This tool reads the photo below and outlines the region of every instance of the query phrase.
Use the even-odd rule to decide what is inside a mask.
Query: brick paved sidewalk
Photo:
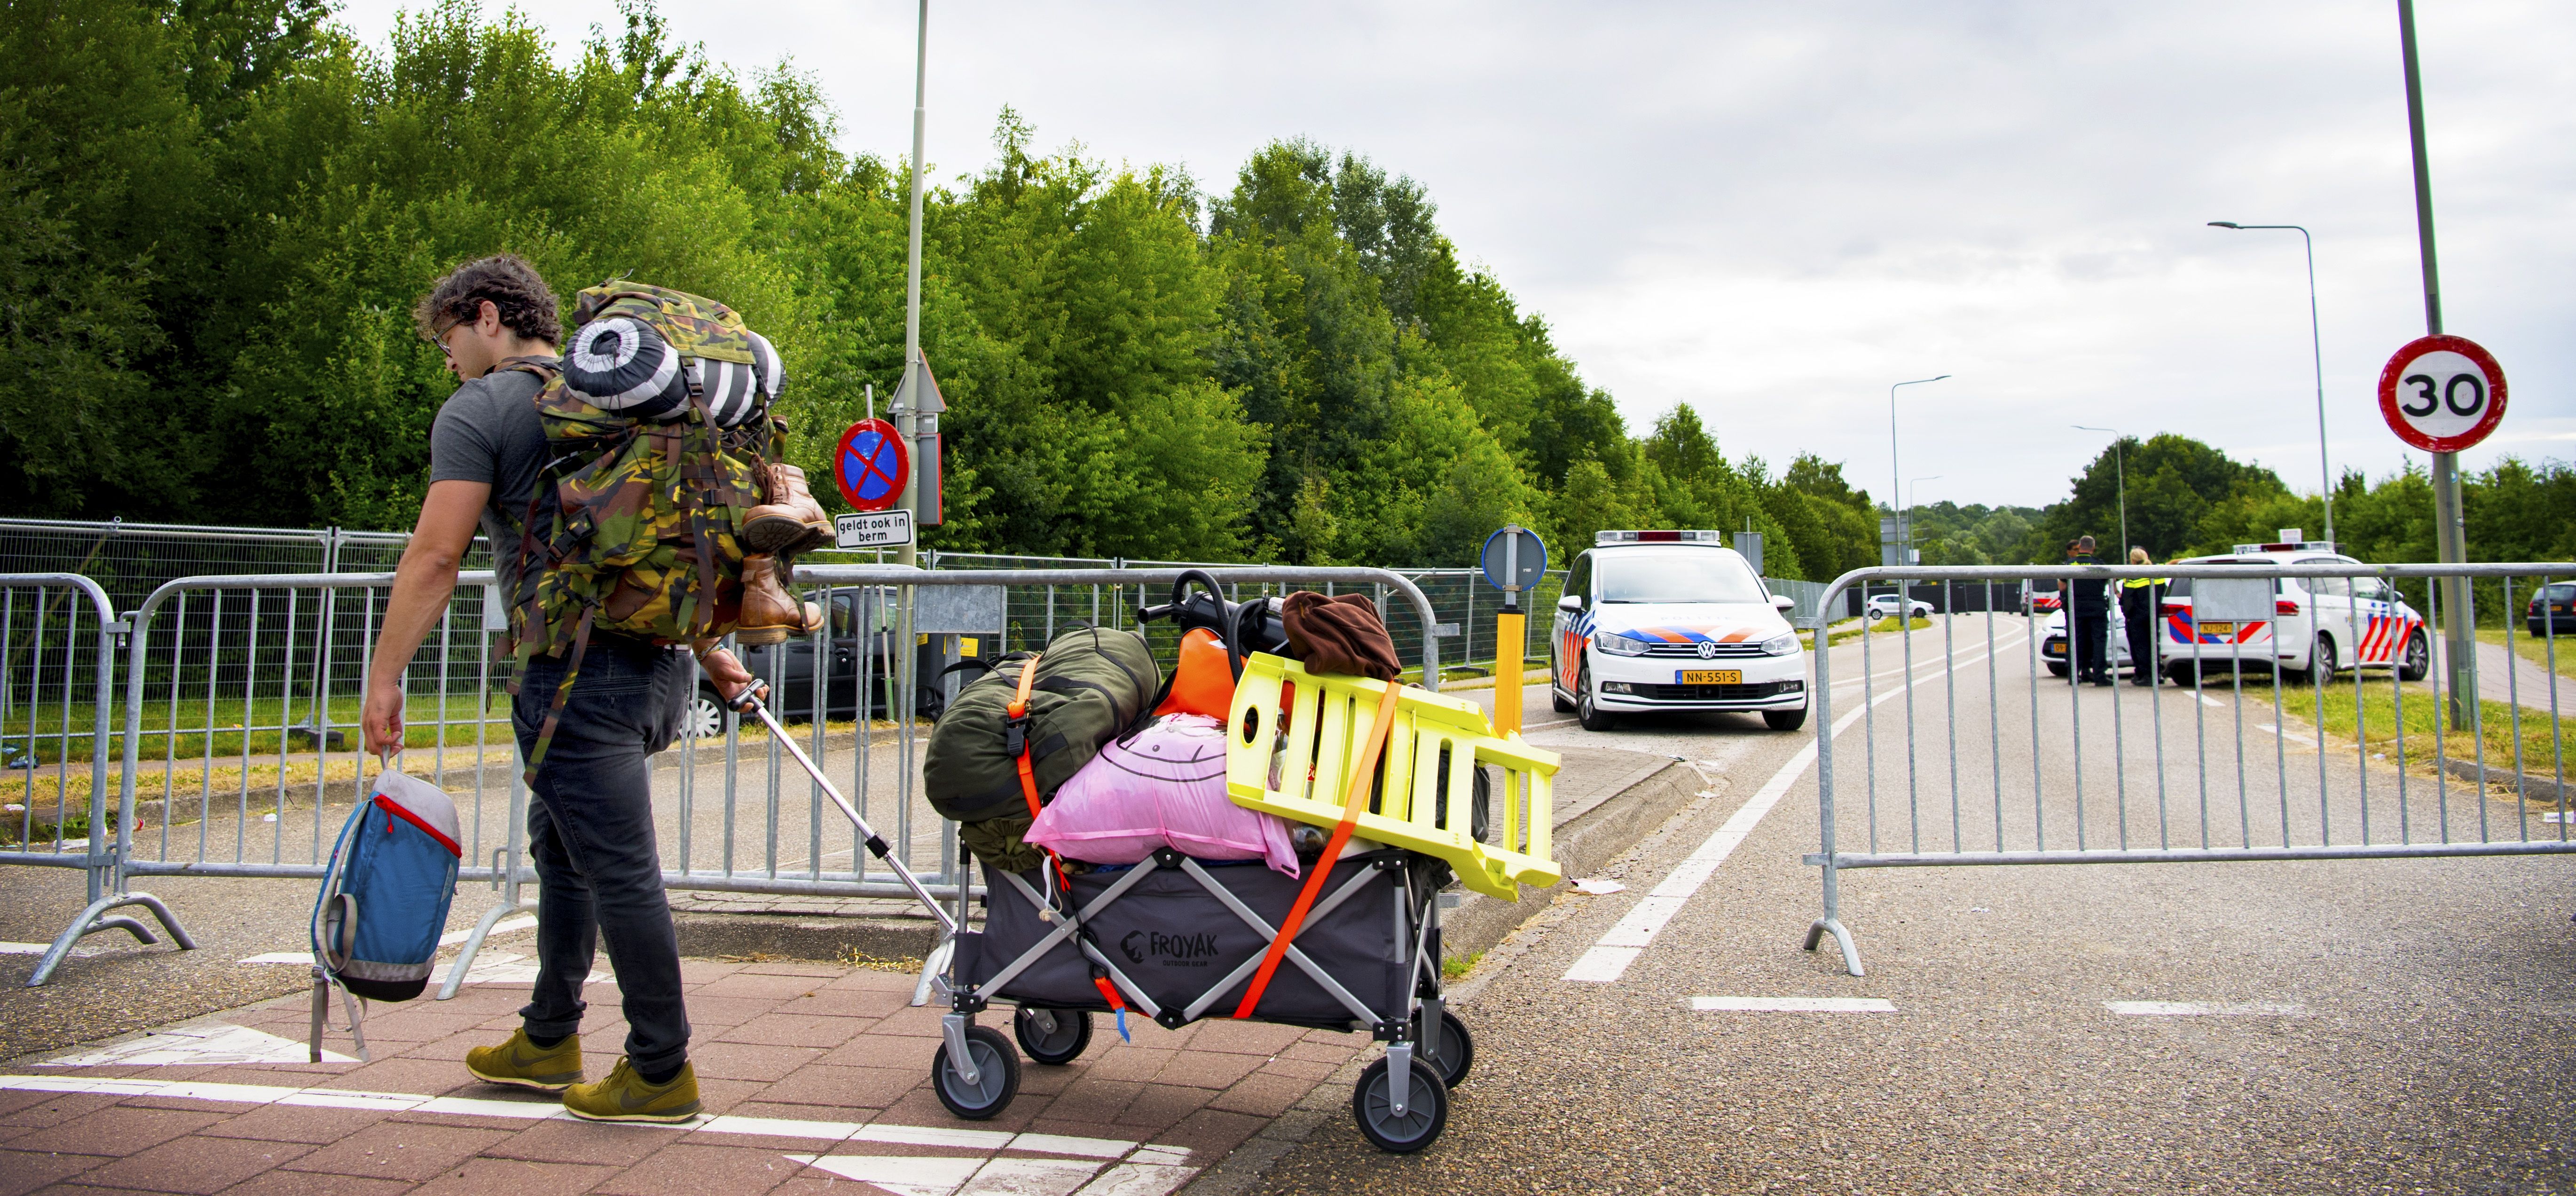
[[[1223,1157],[1368,1045],[1365,1036],[1213,1021],[1171,1032],[1131,1015],[1132,1045],[1101,1015],[1090,1050],[1069,1067],[1024,1065],[1018,1099],[997,1119],[965,1123],[946,1111],[928,1085],[940,1009],[908,1007],[912,976],[815,964],[684,962],[704,1116],[688,1127],[651,1127],[574,1122],[543,1097],[474,1082],[461,1065],[466,1048],[506,1038],[525,993],[519,984],[469,984],[456,1000],[377,1007],[365,1024],[374,1062],[56,1066],[37,1056],[0,1066],[0,1194],[130,1191],[388,1196],[394,1192],[718,1196],[831,1190],[937,1196],[1007,1193],[1049,1196],[1162,1196]],[[589,1077],[605,1076],[625,1035],[613,981],[593,981],[583,1040]],[[290,1040],[299,1061],[309,1005],[300,995],[205,1019]],[[259,1034],[232,1033],[215,1046],[257,1048]],[[354,1054],[344,1027],[336,1026],[326,1046]],[[1009,1030],[1006,1007],[979,1019]]]

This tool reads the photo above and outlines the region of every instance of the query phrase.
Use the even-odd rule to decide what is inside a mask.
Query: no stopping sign
[[[2431,335],[2409,342],[2390,359],[2378,383],[2379,404],[2384,420],[2400,439],[2421,450],[2438,453],[2458,452],[2481,442],[2495,429],[2506,409],[2507,381],[2494,357],[2476,343],[2457,336]]]

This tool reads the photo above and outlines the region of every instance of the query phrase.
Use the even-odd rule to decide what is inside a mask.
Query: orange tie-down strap
[[[1251,1017],[1275,972],[1355,828],[1357,817],[1373,787],[1377,766],[1391,730],[1399,694],[1398,683],[1388,680],[1365,744],[1349,778],[1342,816],[1324,849],[1309,872],[1297,898],[1264,957],[1233,1017],[1239,1019]]]
[[[1020,673],[1014,698],[1007,708],[1008,726],[1016,736],[1015,765],[1026,803],[1033,820],[1041,814],[1043,807],[1034,778],[1031,746],[1026,731],[1027,709],[1040,654],[1032,653]],[[1071,889],[1070,875],[1054,851],[1042,848],[1067,892],[1069,901]]]
[[[1006,709],[1010,726],[1022,728],[1015,756],[1016,769],[1030,814],[1034,819],[1042,812],[1042,806],[1034,779],[1030,748],[1024,728],[1039,654],[1033,652],[1024,664],[1018,679],[1015,697]]]

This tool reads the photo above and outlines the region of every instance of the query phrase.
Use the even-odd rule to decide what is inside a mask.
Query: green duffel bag
[[[962,822],[977,822],[1015,813],[1025,819],[1029,809],[1016,762],[1024,744],[1030,760],[1036,793],[1043,804],[1108,742],[1140,722],[1160,684],[1160,667],[1141,636],[1123,630],[1083,628],[1058,636],[1036,659],[1024,727],[1014,736],[1009,712],[1031,654],[1012,653],[962,690],[935,722],[923,761],[923,786],[930,805],[942,816]]]

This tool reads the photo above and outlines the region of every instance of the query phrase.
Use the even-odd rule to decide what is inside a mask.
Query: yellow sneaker
[[[536,1048],[522,1028],[499,1046],[471,1048],[465,1056],[468,1073],[485,1082],[547,1092],[560,1092],[583,1079],[579,1034],[569,1035],[552,1048]]]
[[[680,1072],[664,1085],[648,1084],[622,1056],[605,1080],[595,1083],[577,1083],[564,1090],[564,1107],[569,1114],[585,1120],[672,1123],[688,1121],[700,1112],[701,1106],[693,1068],[685,1062]]]

